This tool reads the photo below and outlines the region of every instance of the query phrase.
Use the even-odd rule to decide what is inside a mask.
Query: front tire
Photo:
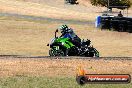
[[[65,55],[63,50],[59,49],[59,50],[50,49],[49,51],[49,55],[52,56],[64,56]]]

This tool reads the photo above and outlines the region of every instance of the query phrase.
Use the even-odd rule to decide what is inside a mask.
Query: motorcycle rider
[[[60,32],[61,30],[62,35],[59,37],[70,38],[71,42],[76,46],[80,48],[81,46],[81,40],[74,32],[72,28],[70,28],[66,25],[61,25],[59,28]]]

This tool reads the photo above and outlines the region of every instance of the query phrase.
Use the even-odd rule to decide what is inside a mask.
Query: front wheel
[[[52,56],[64,56],[65,55],[63,50],[59,49],[59,50],[50,49],[49,51],[49,55]]]

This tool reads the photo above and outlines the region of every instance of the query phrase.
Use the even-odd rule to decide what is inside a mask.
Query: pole
[[[107,7],[107,13],[108,15],[109,7],[109,0],[108,0]]]
[[[128,7],[127,9],[127,18],[128,16]]]
[[[109,0],[108,1],[108,8],[109,6]]]

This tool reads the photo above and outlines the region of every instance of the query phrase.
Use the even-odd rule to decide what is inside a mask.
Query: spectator
[[[121,14],[121,10],[118,15],[119,17],[123,17],[122,12]]]

